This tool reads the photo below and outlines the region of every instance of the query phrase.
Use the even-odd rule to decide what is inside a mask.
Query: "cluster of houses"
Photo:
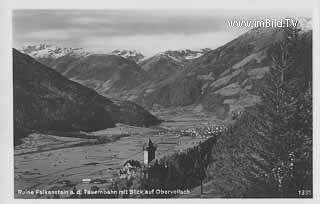
[[[214,136],[215,136],[226,130],[226,127],[223,125],[215,125],[213,126],[209,126],[194,128],[183,129],[179,131],[180,136],[188,136],[204,138],[208,138]]]

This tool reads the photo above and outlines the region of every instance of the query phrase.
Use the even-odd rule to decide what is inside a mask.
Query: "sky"
[[[248,28],[232,28],[228,26],[227,21],[238,19],[251,19],[267,17],[283,17],[296,15],[299,16],[304,14],[280,11],[274,12],[266,11],[245,11],[207,10],[13,10],[13,47],[18,48],[28,45],[36,45],[42,43],[55,45],[63,47],[80,47],[89,51],[102,52],[109,52],[116,49],[120,50],[125,49],[136,50],[147,56],[168,50],[189,49],[215,48],[224,44],[245,32]]]

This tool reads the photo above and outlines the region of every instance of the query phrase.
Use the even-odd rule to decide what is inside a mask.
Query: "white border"
[[[117,0],[90,0],[86,1],[74,0],[0,0],[0,24],[1,28],[0,37],[0,92],[1,96],[0,103],[0,154],[1,160],[0,171],[0,203],[18,203],[22,202],[27,203],[60,202],[64,203],[75,202],[73,203],[96,202],[102,203],[111,202],[140,202],[145,203],[154,202],[159,203],[164,201],[157,199],[152,201],[147,199],[143,200],[130,199],[130,200],[68,200],[25,200],[13,199],[13,138],[12,134],[13,130],[12,126],[13,122],[12,91],[12,50],[11,13],[12,9],[198,9],[234,10],[255,9],[274,9],[302,10],[307,12],[313,9],[313,17],[314,27],[313,36],[314,44],[313,48],[314,58],[313,71],[314,121],[314,154],[314,199],[289,199],[281,200],[272,198],[271,202],[310,203],[314,203],[320,199],[319,176],[319,158],[320,154],[319,147],[319,125],[320,83],[318,80],[320,76],[319,55],[320,57],[319,40],[320,35],[319,28],[319,20],[320,12],[318,0],[285,0],[281,1],[277,0],[266,0],[262,1],[246,0]],[[237,202],[254,203],[258,202],[269,203],[268,199],[244,199],[213,199],[191,199],[187,200],[181,199],[169,199],[164,202],[176,203],[177,202],[191,203],[200,202],[208,203],[217,202],[222,203]]]
[[[147,0],[120,0],[116,1],[108,0],[91,0],[87,1],[69,0],[58,0],[54,1],[44,0],[30,0],[26,1],[22,0],[11,0],[13,9],[23,9],[56,8],[64,9],[68,8],[73,9],[77,8],[88,9],[202,9],[231,10],[258,9],[293,9],[297,10],[306,9],[310,9],[314,8],[311,6],[312,0],[280,0],[270,0],[266,1],[256,0],[222,0],[224,1],[216,0]]]

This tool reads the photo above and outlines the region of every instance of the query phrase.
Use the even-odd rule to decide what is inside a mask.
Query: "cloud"
[[[242,13],[222,11],[198,11],[186,10],[182,11],[172,10],[84,10],[15,10],[13,13],[13,42],[16,47],[30,43],[36,44],[41,43],[48,43],[63,46],[81,47],[93,50],[130,49],[136,49],[148,54],[151,54],[168,49],[180,49],[187,48],[192,49],[208,47],[214,48],[234,38],[244,30],[230,29],[227,25],[227,19],[239,17],[252,18],[257,12],[249,14],[244,11]],[[262,12],[258,15],[270,15],[270,13]]]
[[[159,52],[169,50],[184,49],[188,49],[215,48],[222,45],[235,38],[239,33],[233,33],[225,31],[209,33],[190,34],[186,34],[182,35],[178,34],[169,34],[147,35],[118,36],[108,37],[88,37],[83,40],[83,46],[93,51],[103,51],[107,52],[116,49],[134,49],[140,51],[142,51],[145,55],[150,56]]]
[[[46,39],[57,40],[67,39],[72,37],[72,35],[70,31],[60,30],[44,30],[40,31],[36,31],[30,32],[23,36],[27,39],[37,39],[42,40]]]
[[[110,19],[93,17],[74,17],[69,19],[69,23],[75,25],[86,25],[86,26],[90,24],[101,24],[112,23],[112,21]]]
[[[73,10],[69,11],[49,10],[41,11],[33,10],[29,11],[20,10],[13,12],[13,23],[15,30],[19,33],[51,29],[61,29],[78,28],[95,30],[97,34],[103,32],[104,35],[130,35],[172,33],[188,34],[212,31],[211,32],[224,28],[224,23],[221,17],[213,12],[209,13],[199,13],[188,11],[183,12],[175,11],[128,11],[124,10],[120,11],[112,11],[108,10],[104,11],[85,11]]]

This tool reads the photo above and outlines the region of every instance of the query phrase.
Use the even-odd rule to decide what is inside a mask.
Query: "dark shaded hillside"
[[[156,118],[140,107],[129,102],[123,102],[116,104],[110,100],[98,94],[94,91],[75,82],[69,80],[55,71],[41,64],[32,58],[13,49],[13,72],[14,116],[15,139],[19,139],[29,132],[36,131],[50,130],[61,131],[74,131],[78,130],[91,131],[112,127],[117,123],[124,123],[132,125],[148,126],[159,122]]]

